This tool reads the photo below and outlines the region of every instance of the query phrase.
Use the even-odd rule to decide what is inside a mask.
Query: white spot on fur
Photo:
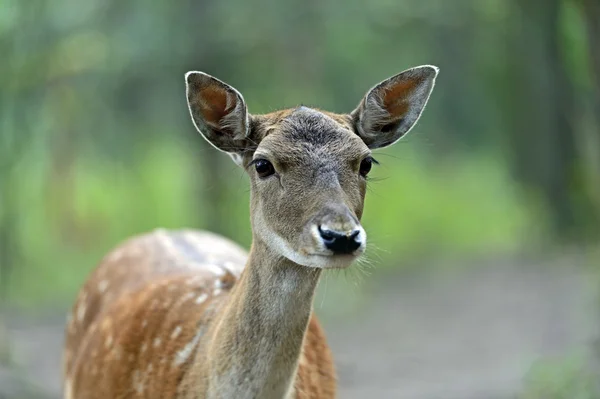
[[[225,274],[225,272],[223,268],[213,262],[209,263],[203,263],[202,266],[203,268],[207,269],[214,274],[218,276],[221,276]]]
[[[105,292],[109,285],[109,284],[108,280],[104,279],[98,283],[98,291],[101,293]]]
[[[112,262],[116,262],[120,260],[123,257],[124,253],[123,249],[119,249],[114,251],[113,252],[108,258],[108,261]]]
[[[216,296],[218,295],[223,291],[219,288],[218,288],[213,291],[213,295]]]
[[[132,382],[133,388],[138,394],[142,394],[144,390],[144,383],[143,378],[139,370],[136,370],[133,374],[133,380]]]
[[[143,320],[141,325],[142,329],[146,328],[148,324],[148,321],[147,320]]]
[[[162,338],[155,338],[154,343],[153,341],[153,345],[156,349],[157,348],[160,346],[162,340],[160,339]]]
[[[187,292],[182,298],[182,302],[185,302],[191,299],[195,296],[195,293],[191,292]]]
[[[196,334],[188,344],[175,354],[174,366],[178,366],[186,362],[186,361],[190,356],[198,343],[203,333],[203,328],[199,328],[198,332]]]
[[[207,295],[204,293],[203,293],[196,298],[195,303],[197,304],[201,304],[207,299]]]
[[[144,343],[141,348],[141,353],[144,353],[146,351],[148,346],[147,343]]]
[[[82,322],[85,316],[86,312],[86,307],[85,303],[81,302],[80,302],[77,309],[77,320],[80,322]]]
[[[107,349],[111,347],[113,342],[113,336],[111,335],[109,335],[106,340],[105,342],[105,346]]]
[[[65,399],[74,399],[73,395],[72,382],[69,378],[65,382],[64,389],[65,395]]]
[[[236,275],[239,273],[239,269],[234,262],[229,261],[225,261],[227,262],[224,262],[223,267],[225,268],[233,274]]]
[[[182,327],[181,326],[177,326],[173,331],[171,335],[171,339],[174,339],[178,337],[182,331]]]

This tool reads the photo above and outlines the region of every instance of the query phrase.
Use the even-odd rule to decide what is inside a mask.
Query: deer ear
[[[191,71],[185,74],[187,101],[191,117],[196,128],[208,142],[218,149],[228,153],[237,161],[249,142],[248,138],[250,121],[245,102],[242,96],[237,90],[223,82],[203,72]]]
[[[356,126],[357,133],[370,148],[378,148],[391,145],[408,133],[418,120],[432,92],[438,71],[438,67],[426,65],[413,68],[400,73],[379,83],[368,92],[359,105],[351,114]]]

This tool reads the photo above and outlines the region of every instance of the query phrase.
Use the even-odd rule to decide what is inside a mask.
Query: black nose
[[[360,231],[357,229],[349,233],[344,233],[323,228],[319,225],[319,232],[326,248],[337,254],[350,254],[360,247],[361,243],[358,238]]]

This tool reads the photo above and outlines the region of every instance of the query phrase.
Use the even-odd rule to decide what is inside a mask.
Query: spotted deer
[[[249,174],[251,213],[252,243],[249,253],[225,238],[210,233],[191,230],[158,230],[131,238],[106,256],[83,285],[68,320],[64,359],[64,399],[145,398],[149,399],[244,398],[274,399],[335,398],[336,376],[331,354],[321,327],[313,313],[312,302],[319,278],[325,269],[346,268],[365,251],[366,235],[361,223],[368,174],[374,162],[370,151],[396,143],[416,124],[430,96],[439,69],[433,66],[420,66],[400,73],[374,86],[350,114],[336,114],[302,106],[263,115],[249,115],[242,95],[228,84],[201,72],[189,72],[185,75],[188,108],[195,127],[211,145],[231,156]]]

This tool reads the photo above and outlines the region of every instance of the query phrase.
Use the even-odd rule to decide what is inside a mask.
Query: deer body
[[[188,230],[171,231],[159,230],[128,240],[105,257],[82,288],[68,320],[63,366],[65,399],[125,398],[193,398],[326,399],[336,397],[336,378],[330,351],[321,327],[312,312],[313,296],[323,269],[347,267],[365,251],[366,235],[360,224],[369,169],[372,161],[369,150],[395,143],[416,123],[432,90],[437,68],[426,66],[408,70],[385,81],[371,89],[353,114],[339,115],[304,107],[251,117],[239,92],[207,74],[196,72],[186,74],[188,103],[195,126],[213,146],[230,154],[235,161],[245,167],[251,178],[251,215],[253,242],[249,254],[231,241],[211,233]]]
[[[270,273],[263,278],[260,267],[255,273],[247,273],[240,279],[246,258],[245,252],[230,241],[207,232],[157,230],[152,233],[131,239],[105,258],[80,292],[67,328],[67,349],[65,353],[65,398],[131,398],[265,397],[282,398],[280,391],[289,389],[294,381],[289,381],[299,363],[297,385],[298,397],[334,397],[334,370],[324,336],[315,318],[311,319],[304,346],[303,338],[310,316],[312,293],[318,274],[305,283],[301,273],[318,271],[284,270],[282,275]],[[291,333],[284,338],[272,335],[259,341],[260,331],[253,332],[258,339],[248,342],[254,344],[235,349],[238,331],[222,331],[218,322],[275,331],[282,326],[286,310],[296,317],[289,322]],[[268,392],[263,385],[240,393],[230,379],[241,374],[257,384],[261,381],[267,387],[276,387],[274,392]],[[221,362],[212,365],[207,359],[232,360],[236,350],[247,351],[250,364]],[[255,285],[262,281],[282,289],[269,297],[261,297],[262,292]],[[221,367],[230,372],[222,374],[222,379],[209,384],[207,368]],[[289,277],[305,286],[297,290],[286,284],[269,279],[288,281]],[[303,358],[296,353],[276,353],[282,347],[300,348]],[[261,380],[252,374],[266,371],[272,381]],[[245,299],[232,287],[249,289],[250,295]],[[308,369],[308,359],[319,359],[318,369]],[[296,312],[303,301],[305,313]],[[300,394],[311,389],[318,389],[307,396]],[[218,387],[219,392],[210,392],[208,387]],[[279,308],[269,309],[275,304],[280,304]],[[225,308],[236,308],[226,313]],[[224,354],[214,353],[224,349]],[[235,318],[229,322],[225,317]]]

